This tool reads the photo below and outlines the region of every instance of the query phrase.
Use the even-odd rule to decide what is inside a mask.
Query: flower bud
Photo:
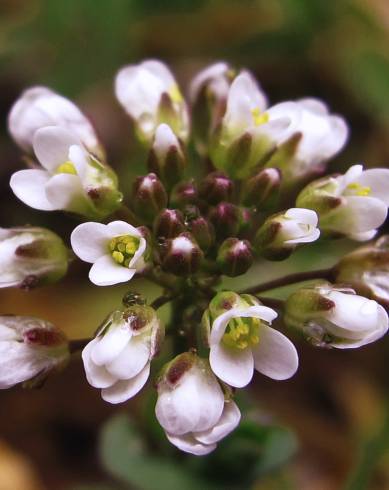
[[[373,243],[363,247],[360,247],[343,257],[334,269],[335,282],[349,285],[360,294],[368,297],[389,306],[389,235],[384,235]]]
[[[182,233],[178,236],[167,240],[162,253],[162,266],[165,271],[170,272],[178,276],[191,275],[199,269],[203,257],[203,253],[191,234],[189,233]]]
[[[202,250],[207,251],[213,244],[215,240],[215,234],[214,229],[212,224],[202,216],[199,215],[187,220],[187,227],[195,239]]]
[[[259,210],[267,210],[272,208],[277,200],[279,195],[279,191],[281,180],[281,176],[279,170],[275,168],[267,168],[259,172],[252,177],[243,182],[243,186],[241,191],[242,203],[247,206],[253,206]]]
[[[157,174],[167,187],[169,189],[182,178],[186,164],[186,160],[180,144],[177,138],[171,129],[167,124],[161,124],[157,128],[152,146],[149,155],[148,164],[149,170]]]
[[[82,357],[87,379],[90,385],[101,390],[102,399],[113,404],[125,402],[139,392],[147,381],[150,371],[150,362],[158,353],[164,337],[164,329],[160,322],[154,309],[148,306],[136,304],[122,311],[114,311],[108,318],[98,332],[96,338],[87,344],[82,353]]]
[[[302,288],[293,293],[286,302],[284,320],[287,325],[301,331],[308,341],[319,347],[354,348],[373,342],[383,336],[388,331],[388,317],[384,308],[376,302],[355,294],[353,289],[344,289],[324,283],[311,287]]]
[[[178,210],[172,209],[163,209],[160,213],[156,218],[153,225],[153,232],[156,237],[168,238],[172,238],[177,236],[185,230],[184,219],[182,212]]]
[[[158,126],[162,123],[168,124],[177,137],[185,141],[189,132],[189,119],[186,105],[174,77],[166,65],[156,60],[147,60],[137,65],[129,65],[121,69],[116,76],[115,85],[115,94],[121,105],[134,121],[139,138],[145,142],[151,142]]]
[[[69,357],[68,342],[63,332],[48,322],[37,318],[21,316],[0,316],[0,389],[9,388],[23,382],[30,388],[42,383],[49,373],[58,370],[65,364]]]
[[[98,158],[104,160],[104,151],[90,122],[73,102],[45,87],[37,86],[26,90],[22,94],[12,107],[8,117],[8,126],[12,137],[21,148],[29,153],[32,152],[34,134],[38,129],[49,126],[59,126],[70,131],[76,135],[87,150]]]
[[[241,229],[242,221],[241,211],[239,207],[231,203],[226,202],[222,202],[212,209],[209,215],[210,220],[214,226],[217,236],[221,238],[224,238],[238,235]]]
[[[206,176],[204,180],[201,182],[199,191],[200,197],[210,204],[217,204],[224,201],[231,201],[234,193],[234,182],[223,173],[221,172],[212,172]]]
[[[255,238],[255,246],[259,253],[270,260],[282,260],[288,257],[299,244],[308,243],[312,242],[318,239],[320,235],[320,231],[317,227],[318,219],[316,213],[308,209],[296,208],[292,208],[284,212],[276,214],[268,218],[258,231]]]
[[[155,411],[157,419],[165,431],[169,441],[181,450],[198,456],[208,454],[216,448],[218,442],[232,431],[240,422],[240,412],[234,401],[226,401],[221,387],[210,369],[207,361],[190,352],[179,355],[164,367],[157,384],[158,398]]]
[[[171,206],[174,207],[182,208],[188,205],[193,205],[197,204],[198,200],[198,191],[195,183],[193,179],[189,181],[180,182],[174,186],[171,192],[169,201]]]
[[[67,272],[69,256],[68,250],[59,236],[47,229],[35,227],[6,228],[0,228],[0,287],[11,287],[15,286],[29,289],[33,287],[55,282],[62,278]]]
[[[241,240],[237,238],[227,238],[221,245],[218,251],[217,258],[217,262],[223,274],[232,277],[244,274],[251,266],[254,260],[252,248],[250,242],[246,240]]]
[[[136,214],[145,220],[148,224],[152,223],[155,217],[161,210],[167,206],[168,196],[162,183],[154,173],[150,173],[148,174],[137,178],[133,184],[132,195],[132,206]]]

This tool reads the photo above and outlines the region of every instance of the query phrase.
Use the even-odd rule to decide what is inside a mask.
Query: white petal
[[[77,172],[77,174],[80,178],[82,182],[87,171],[88,161],[88,154],[84,148],[78,145],[73,145],[69,147],[68,158],[70,162],[72,162]]]
[[[86,262],[92,263],[102,256],[107,254],[108,246],[111,236],[111,235],[107,226],[103,224],[94,222],[87,222],[79,225],[74,229],[71,235],[71,246],[76,255],[82,260]]]
[[[178,140],[176,136],[170,127],[166,124],[160,124],[157,128],[155,134],[153,145],[152,147],[156,154],[157,158],[163,160],[166,156],[169,150],[173,147],[179,149],[180,147]]]
[[[126,222],[122,221],[115,221],[108,223],[108,227],[110,231],[111,236],[113,237],[118,236],[129,235],[137,237],[141,237],[141,235],[138,229],[130,224]]]
[[[124,380],[132,378],[138,374],[143,369],[150,358],[150,346],[144,339],[133,336],[118,356],[111,362],[107,364],[107,370],[118,379]]]
[[[318,99],[314,98],[304,98],[296,101],[306,109],[317,114],[323,115],[327,115],[329,111],[327,105],[322,101]]]
[[[372,230],[377,228],[383,224],[386,218],[388,210],[384,202],[377,198],[365,196],[347,196],[347,204],[344,213],[350,224],[349,231],[352,233],[358,233]],[[343,230],[340,221],[337,224],[341,231],[347,232],[347,221],[344,221]]]
[[[377,229],[373,229],[365,232],[356,233],[352,233],[348,234],[348,237],[353,240],[361,242],[368,241],[372,239],[376,235],[378,231]]]
[[[197,456],[201,456],[206,455],[215,450],[217,446],[214,444],[209,445],[203,444],[196,440],[192,434],[188,434],[177,436],[170,434],[166,433],[166,436],[170,442],[180,450]]]
[[[124,380],[118,381],[112,386],[106,389],[102,389],[102,398],[107,402],[114,404],[125,402],[137,394],[143,387],[146,383],[148,379],[150,372],[150,363],[147,363],[143,370],[138,374],[134,377],[128,380]]]
[[[170,70],[166,64],[158,60],[150,59],[151,60],[146,60],[142,62],[140,66],[147,70],[159,79],[164,83],[165,87],[169,88],[176,82]]]
[[[233,349],[221,344],[211,345],[209,359],[212,371],[224,382],[234,387],[241,388],[247,385],[252,380],[254,365],[253,355],[250,348],[242,349]]]
[[[98,339],[94,339],[90,342],[89,342],[82,352],[82,357],[85,371],[87,379],[90,385],[96,388],[106,388],[114,384],[117,380],[117,378],[113,376],[108,372],[104,366],[99,366],[94,363],[91,358],[91,351],[96,343],[100,341]]]
[[[37,130],[34,135],[33,142],[34,151],[41,165],[53,174],[58,166],[69,160],[69,148],[73,145],[80,145],[79,138],[73,133],[59,126],[49,126]]]
[[[265,375],[276,380],[282,380],[287,379],[293,376],[297,370],[298,366],[298,354],[292,342],[284,335],[280,332],[268,326],[263,326],[260,331],[259,336],[259,342],[252,350],[254,358],[255,369]]]
[[[132,336],[132,331],[123,320],[123,323],[118,325],[116,324],[112,325],[105,334],[96,338],[96,341],[91,348],[90,355],[93,362],[99,366],[106,365],[114,361],[126,347]]]
[[[208,445],[216,443],[225,437],[235,429],[238,425],[242,416],[238,407],[234,401],[230,401],[225,403],[224,409],[221,417],[217,424],[212,428],[207,431],[194,433],[194,437],[200,442]]]
[[[89,208],[88,199],[82,186],[79,176],[71,174],[62,173],[52,176],[51,179],[47,182],[45,189],[47,200],[51,203],[58,209],[66,210],[78,213],[85,213]]]
[[[367,187],[371,189],[370,196],[375,197],[381,200],[389,207],[389,169],[379,168],[377,169],[370,169],[363,172],[357,180],[363,187]]]
[[[46,195],[45,186],[51,177],[47,170],[29,169],[19,171],[13,174],[10,181],[10,186],[15,195],[23,202],[33,208],[48,211],[59,209],[57,206],[48,200]]]
[[[290,208],[285,212],[285,216],[289,218],[294,219],[300,222],[316,227],[318,223],[318,217],[316,212],[312,210],[303,208]]]
[[[192,103],[197,99],[197,97],[203,86],[214,79],[222,78],[226,77],[229,69],[229,65],[224,62],[217,62],[201,70],[192,80],[189,89],[189,97]]]
[[[99,286],[107,286],[129,281],[137,271],[134,269],[129,269],[115,262],[111,256],[112,255],[104,255],[95,262],[89,272],[89,279],[95,284]]]
[[[142,259],[142,257],[146,249],[147,245],[146,240],[142,237],[140,237],[139,246],[131,260],[130,259],[129,266],[130,268],[134,268],[138,271],[141,271],[144,267],[144,262]]]

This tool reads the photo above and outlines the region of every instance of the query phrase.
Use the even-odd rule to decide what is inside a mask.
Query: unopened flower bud
[[[320,235],[320,231],[317,227],[318,218],[315,212],[308,209],[296,208],[292,208],[284,212],[279,213],[268,218],[258,231],[255,240],[255,245],[259,253],[265,257],[272,260],[281,260],[287,258],[299,244],[309,243],[318,239]]]
[[[200,266],[203,257],[203,253],[194,238],[190,233],[183,233],[176,237],[167,240],[162,255],[162,265],[163,269],[174,274],[179,276],[190,275],[197,271]]]
[[[357,293],[368,297],[389,306],[389,235],[384,235],[373,243],[359,248],[344,256],[336,266],[333,273],[337,283],[350,285]]]
[[[132,205],[134,210],[137,215],[145,220],[148,224],[152,223],[155,217],[161,210],[167,206],[168,198],[166,191],[162,183],[154,173],[150,173],[148,174],[137,178],[134,183],[132,191]]]
[[[197,204],[198,200],[198,190],[196,185],[193,179],[189,181],[180,182],[174,186],[171,192],[170,197],[170,206],[175,207],[182,208],[188,205],[193,205]]]
[[[181,146],[176,136],[167,124],[161,124],[157,128],[152,146],[149,154],[148,165],[150,171],[158,175],[165,185],[169,189],[181,179],[186,165],[186,160]]]
[[[213,244],[215,240],[215,234],[213,226],[209,221],[202,216],[199,215],[187,220],[187,227],[203,251],[207,251]]]
[[[253,206],[259,210],[266,210],[273,207],[278,197],[281,180],[281,176],[279,170],[275,168],[267,168],[259,172],[245,181],[244,181],[241,193],[242,199],[242,203],[247,206]]]
[[[237,238],[227,238],[221,245],[218,251],[217,258],[217,262],[222,273],[228,276],[233,277],[244,274],[251,266],[254,260],[252,248],[250,242],[246,240],[241,240]]]
[[[185,230],[184,219],[182,212],[178,210],[174,209],[163,209],[158,215],[155,220],[153,226],[153,232],[156,237],[168,238],[172,238],[177,236]]]
[[[69,254],[68,250],[59,236],[47,229],[35,227],[6,228],[0,228],[0,287],[10,287],[15,286],[27,289],[46,284],[58,281],[66,274],[68,266]]]
[[[200,197],[210,204],[217,204],[224,201],[231,201],[233,197],[234,191],[234,182],[228,177],[224,173],[217,171],[218,172],[213,172],[206,176],[204,180],[201,182],[199,191]]]
[[[158,318],[154,309],[149,306],[136,304],[122,311],[114,311],[107,319],[97,334],[96,338],[87,344],[82,353],[82,357],[88,382],[95,388],[100,388],[102,397],[106,401],[114,404],[124,402],[137,394],[146,383],[150,372],[150,362],[158,353],[164,337],[164,329]]]
[[[232,431],[238,424],[240,420],[240,412],[235,403],[231,400],[226,401],[223,391],[217,379],[212,372],[207,361],[190,352],[186,352],[176,357],[164,367],[157,383],[158,397],[155,411],[158,421],[165,431],[170,442],[183,451],[199,456],[208,454],[216,448],[218,442]]]
[[[355,294],[355,290],[342,288],[323,283],[312,287],[302,288],[291,294],[286,303],[284,317],[285,324],[298,330],[313,344],[320,347],[351,348],[356,348],[375,341],[383,336],[388,331],[388,316],[384,308],[376,302]]]
[[[37,318],[21,316],[13,316],[0,316],[0,389],[8,388],[23,382],[29,387],[42,383],[49,373],[59,369],[65,364],[69,356],[68,342],[63,332],[48,322]]]
[[[238,235],[241,229],[241,211],[239,207],[231,203],[225,202],[221,202],[216,207],[211,210],[209,217],[211,221],[214,226],[217,236],[221,238],[224,238]]]

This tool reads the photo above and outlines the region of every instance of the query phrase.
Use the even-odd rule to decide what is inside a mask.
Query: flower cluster
[[[389,169],[363,169],[362,165],[352,165],[344,175],[322,176],[327,162],[342,150],[348,137],[348,126],[341,116],[333,115],[322,101],[310,98],[268,105],[268,99],[250,72],[233,70],[226,62],[215,63],[195,76],[189,88],[189,105],[168,67],[155,59],[122,68],[115,78],[115,96],[133,122],[136,134],[144,147],[147,170],[134,180],[131,195],[122,195],[116,174],[107,164],[105,153],[89,120],[71,101],[42,86],[25,91],[9,112],[9,131],[14,140],[27,155],[32,168],[15,172],[9,183],[15,195],[27,205],[44,211],[59,210],[70,212],[82,222],[74,228],[69,241],[76,257],[91,264],[89,279],[94,285],[106,287],[140,278],[158,284],[163,293],[150,303],[132,291],[125,295],[122,307],[109,314],[94,336],[85,342],[67,341],[63,334],[45,321],[27,317],[0,317],[1,388],[42,377],[65,361],[81,345],[85,374],[90,385],[100,389],[103,400],[116,404],[134,397],[146,384],[158,352],[167,360],[157,378],[156,416],[170,442],[183,451],[197,455],[209,454],[239,423],[242,414],[233,398],[236,390],[248,385],[256,371],[274,380],[285,380],[295,375],[299,364],[297,349],[282,329],[290,326],[290,336],[297,332],[317,347],[357,348],[381,338],[388,330],[388,316],[383,305],[389,304],[389,261],[387,236],[344,256],[332,269],[291,275],[239,291],[223,289],[223,276],[238,277],[263,260],[284,260],[306,244],[343,237],[365,242],[373,238],[386,219],[389,203]],[[59,280],[66,274],[70,253],[60,237],[47,229],[26,227],[0,230],[0,287],[23,287],[27,289]],[[285,302],[259,293],[314,278],[312,286],[296,287]],[[174,341],[164,343],[165,329],[156,310],[171,302],[171,319],[165,331]],[[188,142],[193,142],[198,154],[187,151]]]

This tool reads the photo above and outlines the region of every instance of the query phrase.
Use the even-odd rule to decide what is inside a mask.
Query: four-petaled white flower
[[[56,210],[65,210],[81,214],[90,217],[100,218],[113,212],[121,201],[121,195],[117,189],[117,179],[113,171],[101,163],[86,151],[76,134],[57,126],[49,126],[37,130],[34,135],[33,145],[36,156],[43,168],[37,168],[17,171],[13,174],[10,181],[11,188],[17,197],[26,204],[36,209],[49,211]]]
[[[287,337],[270,326],[271,322],[277,317],[277,313],[271,308],[261,305],[256,298],[246,295],[240,296],[234,293],[226,292],[218,294],[211,303],[209,309],[204,313],[203,322],[207,333],[210,350],[210,364],[213,371],[221,380],[230,385],[239,388],[246,386],[252,379],[254,369],[267,376],[276,380],[284,380],[294,375],[298,367],[298,356],[295,347]],[[213,309],[216,302],[222,305],[218,310]]]
[[[297,199],[297,205],[314,209],[319,213],[320,227],[324,231],[342,234],[359,241],[369,240],[376,234],[377,228],[383,224],[387,215],[389,203],[389,170],[381,168],[364,170],[362,165],[353,165],[344,175],[333,177],[327,177],[311,183],[301,192]]]
[[[106,286],[128,281],[138,272],[142,271],[145,267],[145,263],[146,241],[138,229],[127,223],[122,221],[115,221],[106,225],[101,223],[91,222],[83,223],[77,226],[73,231],[71,235],[71,244],[74,252],[80,259],[86,262],[94,263],[89,273],[90,280],[95,284],[101,286]]]
[[[17,144],[23,149],[28,152],[32,151],[34,133],[39,129],[48,126],[59,126],[74,133],[87,149],[98,157],[104,159],[104,152],[99,142],[93,127],[90,122],[74,103],[68,99],[43,86],[37,86],[25,90],[13,105],[8,117],[8,124],[11,135]]]
[[[163,428],[169,441],[181,450],[199,456],[208,454],[216,448],[218,442],[236,428],[240,420],[240,412],[237,406],[232,400],[226,401],[222,390],[216,378],[211,371],[207,361],[189,353],[184,353],[175,358],[168,365],[158,383],[158,400],[156,406],[156,417]]]
[[[125,110],[134,120],[141,138],[147,141],[151,140],[159,124],[164,122],[168,124],[179,138],[186,140],[189,132],[189,118],[186,104],[183,98],[176,81],[167,66],[162,62],[155,60],[147,60],[137,65],[129,65],[121,69],[116,76],[115,85],[115,93],[118,100]]]
[[[106,401],[113,404],[125,402],[139,392],[147,381],[150,371],[150,361],[158,353],[164,334],[164,330],[152,307],[135,305],[122,312],[120,311],[113,312],[107,320],[96,337],[83,349],[82,356],[87,379],[91,386],[101,389],[102,398]]]

